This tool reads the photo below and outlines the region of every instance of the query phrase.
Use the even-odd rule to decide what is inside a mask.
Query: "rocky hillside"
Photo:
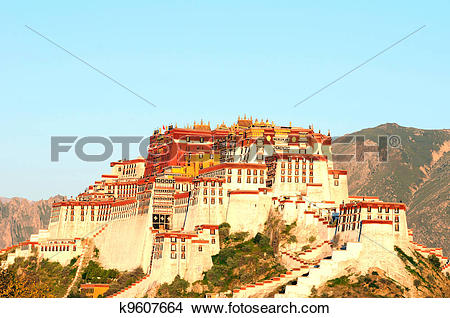
[[[37,232],[38,230],[47,228],[50,217],[51,208],[51,204],[56,201],[62,200],[63,196],[56,196],[46,200],[32,201],[22,198],[0,198],[0,249],[29,239],[30,235]]]
[[[350,265],[347,269],[347,275],[342,276],[328,281],[317,288],[313,288],[311,297],[357,298],[378,297],[401,298],[428,298],[432,297],[441,298],[446,298],[450,297],[450,276],[442,272],[440,268],[440,261],[436,256],[424,257],[417,252],[412,250],[404,250],[396,246],[395,251],[399,261],[399,268],[395,266],[396,261],[392,259],[392,265],[396,267],[397,281],[390,277],[383,269],[375,267],[370,268],[367,273],[363,274],[354,267]]]
[[[413,229],[415,240],[430,247],[443,247],[446,255],[450,255],[450,243],[448,239],[450,232],[449,199],[450,191],[449,183],[450,177],[450,130],[426,130],[400,126],[394,123],[389,123],[372,128],[365,129],[351,134],[352,135],[365,135],[366,145],[375,145],[378,141],[378,135],[399,136],[401,141],[399,147],[392,147],[388,142],[388,162],[379,162],[377,153],[365,153],[365,161],[335,162],[335,168],[349,170],[349,191],[351,195],[375,195],[386,201],[404,201],[408,207],[407,212],[409,227]],[[335,143],[332,151],[337,154],[355,153],[355,144],[346,145]]]

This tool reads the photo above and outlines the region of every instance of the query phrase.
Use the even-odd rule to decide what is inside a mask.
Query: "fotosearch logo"
[[[314,138],[304,143],[289,142],[288,138],[271,139],[263,137],[256,139],[254,143],[244,149],[242,137],[234,135],[232,140],[224,140],[205,139],[200,142],[189,142],[189,136],[181,137],[176,140],[172,140],[169,134],[164,141],[158,141],[155,148],[149,154],[150,146],[150,137],[136,136],[112,136],[108,137],[94,136],[79,137],[75,136],[51,136],[51,162],[59,162],[61,153],[66,153],[72,150],[80,160],[88,162],[99,162],[109,160],[113,154],[115,145],[121,147],[121,158],[130,158],[130,145],[137,145],[139,153],[142,157],[152,159],[157,157],[158,162],[167,162],[176,158],[180,158],[180,154],[185,153],[188,162],[193,154],[200,154],[198,158],[211,159],[213,153],[221,155],[222,160],[223,156],[227,156],[226,161],[260,162],[271,155],[292,154],[316,154],[330,155],[329,145],[323,145],[321,151],[317,148]],[[331,139],[332,153],[332,160],[336,162],[349,162],[353,160],[360,162],[365,161],[365,153],[377,153],[379,162],[387,162],[389,148],[398,148],[402,145],[400,137],[395,135],[380,135],[376,143],[367,144],[365,136],[361,135],[350,135],[346,136],[336,137]],[[101,153],[94,154],[86,152],[86,148],[93,146],[102,149]],[[344,153],[339,153],[340,149],[345,149]]]
[[[120,158],[130,158],[130,145],[134,144],[138,145],[139,152],[142,157],[147,157],[149,142],[149,137],[137,136],[112,136],[108,137],[96,136],[88,136],[80,138],[76,136],[51,136],[51,162],[59,162],[60,157],[60,153],[69,152],[73,147],[76,155],[80,160],[88,162],[99,162],[108,160],[112,156],[115,144],[121,145],[122,154]],[[103,147],[103,153],[97,154],[90,154],[85,152],[85,147],[89,145],[99,145]]]

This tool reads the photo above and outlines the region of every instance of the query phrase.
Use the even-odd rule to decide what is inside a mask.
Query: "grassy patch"
[[[349,277],[347,276],[342,276],[328,281],[327,283],[328,287],[334,287],[338,285],[348,285],[349,283]]]

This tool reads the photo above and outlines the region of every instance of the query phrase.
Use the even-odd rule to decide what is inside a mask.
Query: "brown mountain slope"
[[[425,130],[408,127],[403,127],[396,124],[385,124],[377,127],[361,130],[350,135],[365,135],[367,145],[377,144],[379,135],[395,135],[400,137],[402,143],[398,148],[388,147],[388,162],[379,162],[377,153],[366,153],[364,162],[335,162],[335,167],[339,169],[347,169],[349,173],[349,192],[353,195],[375,195],[386,201],[403,201],[408,205],[408,226],[414,230],[415,240],[431,247],[443,247],[446,255],[450,254],[450,244],[447,239],[450,233],[449,201],[450,159],[450,130]],[[332,150],[336,154],[354,153],[355,146],[335,143]]]
[[[31,234],[37,233],[39,229],[47,229],[50,216],[51,204],[56,201],[60,201],[63,197],[61,196],[56,196],[46,200],[32,201],[22,198],[10,198],[12,199],[1,198],[0,203],[0,249],[29,239]]]

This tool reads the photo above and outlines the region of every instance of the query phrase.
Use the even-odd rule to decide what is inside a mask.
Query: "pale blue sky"
[[[247,1],[154,1],[119,2],[99,1],[82,5],[78,2],[37,2],[11,1],[0,6],[0,62],[1,148],[0,197],[22,196],[32,199],[46,198],[53,194],[75,195],[110,168],[108,163],[86,163],[76,159],[73,151],[63,154],[59,163],[50,163],[50,136],[61,135],[89,136],[148,135],[157,127],[176,122],[180,125],[202,118],[214,124],[223,120],[228,124],[244,113],[286,124],[290,121],[302,126],[311,124],[325,131],[329,129],[336,135],[387,122],[422,128],[448,128],[450,32],[450,1]],[[424,24],[424,29],[297,108],[291,106],[381,50]],[[157,108],[152,107],[28,30],[24,25],[29,25],[156,104]]]

